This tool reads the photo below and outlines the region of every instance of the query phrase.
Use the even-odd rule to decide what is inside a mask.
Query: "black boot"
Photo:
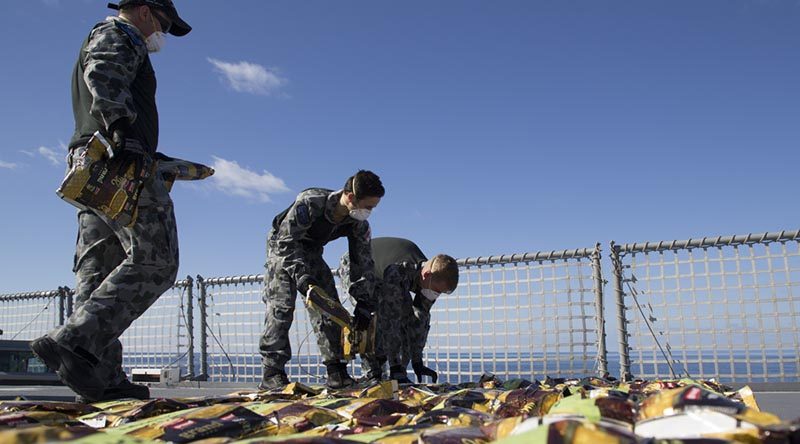
[[[269,390],[282,389],[290,383],[285,371],[270,367],[264,367],[261,383],[257,386],[259,390]]]
[[[332,364],[326,364],[327,372],[328,376],[326,386],[332,389],[338,389],[350,387],[355,384],[354,379],[347,373],[347,364],[343,363],[334,363]]]
[[[61,359],[58,353],[57,344],[52,339],[47,336],[42,336],[30,342],[30,347],[33,352],[46,366],[46,367],[54,372],[58,371],[61,365]]]
[[[76,393],[89,402],[95,402],[101,399],[106,386],[104,382],[97,379],[95,372],[96,358],[84,350],[82,354],[77,353],[59,344],[48,336],[43,336],[31,342],[30,347],[34,354],[50,368],[55,370],[61,380]]]
[[[95,400],[89,400],[81,396],[76,396],[76,402],[89,404],[95,402],[131,398],[143,400],[146,400],[150,398],[149,388],[147,386],[133,383],[127,379],[125,379],[120,384],[106,388],[100,398]]]
[[[110,400],[128,398],[133,398],[142,400],[146,400],[150,398],[149,388],[147,386],[133,383],[127,379],[124,379],[119,385],[109,387],[104,391],[102,400],[106,401]]]
[[[386,359],[381,357],[375,358],[374,357],[366,358],[362,357],[362,368],[366,373],[358,382],[365,382],[369,384],[375,384],[380,382],[385,379],[383,371],[383,367],[386,362]]]
[[[390,366],[390,379],[397,380],[398,384],[408,384],[413,383],[407,376],[406,368],[400,365]]]
[[[368,371],[366,374],[365,379],[368,384],[376,384],[382,381],[383,379],[382,369],[378,369],[376,370],[375,369]]]

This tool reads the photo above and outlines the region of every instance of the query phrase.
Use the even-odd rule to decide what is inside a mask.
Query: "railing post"
[[[66,287],[58,286],[58,308],[59,322],[59,326],[63,326],[65,322],[66,299],[67,295]]]
[[[207,311],[206,288],[205,282],[202,276],[197,275],[197,283],[199,291],[200,325],[200,356],[201,374],[196,377],[195,380],[202,381],[208,380],[208,358],[207,354],[208,350],[207,343]]]
[[[186,299],[187,303],[186,308],[187,329],[188,345],[188,363],[187,368],[188,376],[190,379],[194,377],[195,372],[194,357],[194,330],[193,301],[193,291],[194,281],[190,275],[186,277],[185,287],[187,296]]]
[[[64,285],[66,304],[66,309],[65,318],[68,319],[72,315],[74,307],[74,292],[68,287]]]
[[[608,370],[605,324],[603,292],[603,288],[605,283],[602,276],[601,263],[601,250],[600,243],[597,243],[592,254],[592,262],[595,292],[595,299],[597,318],[598,358],[598,373],[603,376],[607,376]]]
[[[620,376],[623,381],[631,381],[633,377],[630,370],[631,367],[630,360],[627,325],[623,286],[623,280],[622,265],[619,253],[619,247],[612,241],[610,245],[611,249],[611,258],[614,277],[614,287],[616,299],[619,336],[620,370]]]

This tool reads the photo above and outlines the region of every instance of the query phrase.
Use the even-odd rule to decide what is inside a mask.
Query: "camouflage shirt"
[[[110,125],[121,118],[127,118],[131,124],[131,133],[127,137],[138,141],[147,152],[153,152],[157,149],[158,133],[158,114],[155,100],[156,80],[143,35],[136,27],[120,17],[109,17],[94,27],[84,42],[73,70],[72,87],[72,100],[75,123],[75,131],[69,147],[81,146],[96,130],[106,134]]]
[[[421,269],[422,263],[408,262],[401,262],[387,266],[383,275],[383,285],[384,297],[402,298],[410,302],[412,301],[411,292],[415,293],[412,304],[413,316],[406,320],[405,335],[406,333],[408,350],[412,362],[421,361],[430,328],[430,311],[435,301],[431,301],[421,295]]]
[[[372,302],[375,283],[374,264],[370,247],[371,231],[368,221],[359,221],[347,216],[338,222],[334,222],[334,213],[343,192],[317,188],[302,191],[291,206],[274,218],[269,238],[268,253],[270,257],[278,258],[283,262],[283,267],[295,281],[300,291],[305,291],[313,273],[307,269],[308,258],[312,255],[321,256],[325,245],[332,240],[347,236],[349,245],[349,253],[351,265],[349,294],[359,301]]]

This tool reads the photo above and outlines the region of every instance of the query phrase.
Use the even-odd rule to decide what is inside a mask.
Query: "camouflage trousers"
[[[374,297],[377,302],[377,313],[376,344],[374,354],[362,357],[362,367],[365,373],[374,372],[382,372],[382,365],[388,361],[390,367],[398,365],[406,367],[410,361],[411,352],[410,347],[410,323],[413,317],[412,300],[405,294],[399,294],[381,280],[376,280]],[[343,254],[337,272],[345,289],[350,286],[350,264],[349,255]]]
[[[264,283],[263,299],[266,305],[265,327],[259,345],[263,366],[284,370],[286,363],[291,359],[292,353],[289,337],[290,328],[293,323],[297,293],[297,284],[283,266],[283,258],[268,253]],[[316,337],[323,363],[343,362],[343,347],[341,341],[341,328],[314,310],[308,310],[309,319]],[[305,264],[311,274],[313,281],[332,297],[338,297],[333,276],[329,267],[320,255],[310,255],[309,262]]]
[[[57,342],[96,363],[94,376],[113,387],[127,378],[122,370],[122,346],[118,337],[174,283],[178,268],[178,239],[172,202],[160,176],[146,183],[140,198],[137,221],[130,227],[122,227],[92,210],[78,211],[78,232],[73,270],[76,275],[74,312],[63,325],[47,334]]]
[[[378,303],[376,341],[376,350],[374,355],[367,356],[362,361],[362,368],[367,372],[375,371],[382,372],[382,364],[388,361],[389,366],[401,366],[406,367],[410,361],[411,351],[411,334],[410,323],[413,318],[412,301],[408,296],[391,291],[389,287],[382,282],[378,282],[375,290]]]

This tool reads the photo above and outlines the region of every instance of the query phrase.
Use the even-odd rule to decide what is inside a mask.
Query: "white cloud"
[[[270,201],[270,195],[276,193],[284,192],[288,190],[283,180],[266,171],[260,174],[239,165],[236,161],[232,161],[213,156],[214,162],[212,166],[216,173],[211,177],[213,185],[220,190],[228,194],[245,197],[258,199],[262,202]]]
[[[53,164],[57,166],[62,164],[63,158],[64,156],[60,153],[52,149],[42,146],[37,149],[38,154],[45,158]]]
[[[12,163],[3,161],[0,161],[0,168],[13,169],[17,167],[18,166],[16,163]]]
[[[215,67],[215,70],[223,75],[224,79],[231,88],[238,92],[242,92],[254,94],[269,95],[275,93],[289,81],[279,76],[276,72],[260,65],[243,61],[236,63],[230,63],[211,58],[206,59]]]

